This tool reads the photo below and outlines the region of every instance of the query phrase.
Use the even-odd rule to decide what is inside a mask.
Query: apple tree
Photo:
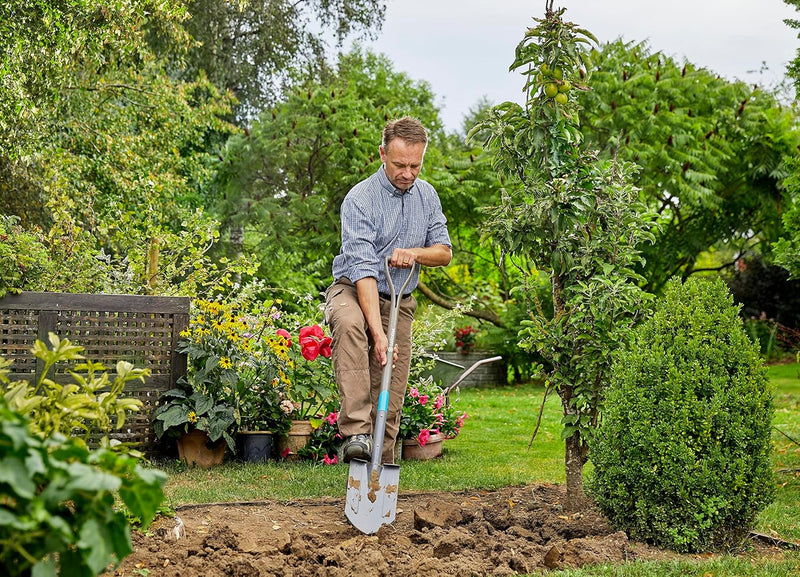
[[[595,39],[591,33],[561,19],[565,9],[554,10],[550,1],[543,19],[535,19],[537,25],[528,29],[518,46],[511,70],[520,70],[525,80],[526,101],[524,106],[509,101],[494,107],[470,134],[484,136],[485,144],[495,148],[494,167],[504,176],[506,186],[499,205],[491,209],[485,231],[513,258],[529,264],[517,291],[530,294],[530,301],[536,303],[536,286],[541,276],[548,278],[552,293],[552,312],[533,305],[519,332],[520,347],[541,354],[548,392],[554,389],[561,398],[568,509],[577,510],[585,504],[582,472],[588,456],[587,439],[597,423],[613,353],[627,337],[644,294],[636,283],[642,279],[631,268],[640,261],[639,243],[652,240],[647,212],[638,200],[639,190],[632,185],[632,166],[617,159],[600,160],[595,152],[584,147],[576,93],[589,90],[588,48]]]

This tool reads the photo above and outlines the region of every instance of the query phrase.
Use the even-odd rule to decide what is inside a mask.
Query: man
[[[390,255],[390,272],[394,286],[399,289],[416,263],[426,266],[445,266],[451,261],[451,245],[440,201],[435,190],[429,183],[418,179],[427,144],[427,131],[417,118],[404,117],[387,123],[379,149],[382,165],[377,172],[352,188],[341,206],[342,247],[332,266],[334,282],[327,290],[325,314],[332,331],[332,359],[340,395],[339,430],[346,439],[341,451],[341,461],[348,462],[354,458],[369,460],[372,452],[372,436],[383,369],[388,360],[388,323],[391,305],[384,269],[385,258]],[[392,463],[411,358],[411,326],[417,303],[410,293],[418,284],[418,269],[400,301],[384,443],[381,457],[383,463]]]

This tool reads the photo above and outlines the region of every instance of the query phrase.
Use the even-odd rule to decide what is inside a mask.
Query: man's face
[[[380,147],[380,155],[385,167],[386,174],[390,182],[398,189],[405,191],[411,187],[419,174],[421,168],[426,147],[425,143],[409,143],[403,140],[395,138],[388,145]]]

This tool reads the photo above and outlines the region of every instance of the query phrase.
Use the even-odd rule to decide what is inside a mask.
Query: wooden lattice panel
[[[141,368],[148,368],[151,372],[145,383],[134,381],[126,384],[126,394],[142,401],[145,406],[114,437],[137,444],[148,453],[156,448],[154,432],[151,427],[151,416],[161,392],[173,387],[186,370],[186,357],[176,352],[180,332],[188,326],[190,299],[182,297],[153,297],[133,295],[97,295],[50,293],[24,293],[0,298],[0,356],[13,360],[11,380],[37,381],[43,366],[29,352],[37,338],[48,344],[48,334],[52,332],[84,348],[85,359],[105,364],[112,379],[117,361],[126,360]],[[55,374],[49,376],[59,381],[72,379],[67,372],[77,363],[59,365]]]
[[[2,300],[0,300],[0,355],[14,361],[12,368],[17,379],[29,380],[34,378],[36,371],[36,359],[29,353],[37,338],[36,327],[38,323],[38,311],[22,309],[7,309],[2,306]]]

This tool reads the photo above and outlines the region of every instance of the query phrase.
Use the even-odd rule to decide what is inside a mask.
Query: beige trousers
[[[341,403],[338,423],[341,434],[346,437],[358,434],[372,434],[377,411],[377,405],[384,367],[380,366],[372,353],[372,341],[366,320],[359,304],[355,285],[347,279],[340,279],[329,287],[326,294],[325,318],[330,327],[332,336],[332,361],[339,390]],[[394,462],[394,450],[399,428],[401,412],[408,379],[411,355],[411,327],[417,304],[413,296],[401,298],[395,342],[398,348],[398,358],[392,371],[385,437],[382,452],[382,463]],[[391,305],[389,300],[381,298],[380,304],[384,330],[388,332],[388,327]]]

